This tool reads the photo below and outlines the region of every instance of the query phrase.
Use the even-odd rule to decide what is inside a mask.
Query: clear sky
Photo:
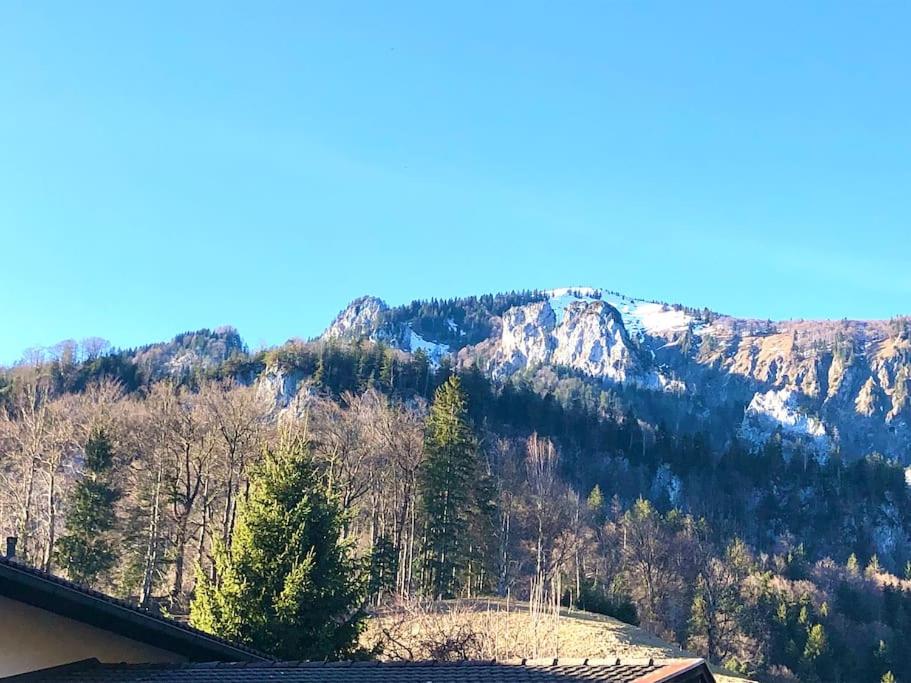
[[[419,298],[582,283],[754,317],[886,317],[911,311],[911,8],[908,2],[458,2],[121,2],[4,0],[0,16],[0,362],[12,362],[25,347],[96,334],[122,346],[163,339],[183,330],[233,323],[251,346],[317,334],[350,299],[369,292],[396,304]]]

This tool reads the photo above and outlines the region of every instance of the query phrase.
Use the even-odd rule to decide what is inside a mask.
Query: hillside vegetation
[[[565,608],[536,612],[528,603],[489,598],[431,603],[409,602],[393,605],[378,611],[369,620],[360,642],[369,649],[379,651],[381,659],[402,660],[429,659],[447,660],[464,659],[494,659],[501,661],[570,659],[672,660],[696,656],[637,627],[603,615]],[[712,667],[719,683],[745,683],[746,678]]]
[[[362,612],[414,600],[513,596],[541,612],[558,604],[618,618],[726,666],[762,680],[878,682],[890,674],[911,680],[911,661],[904,655],[911,634],[911,497],[901,463],[878,454],[844,457],[837,450],[825,456],[815,446],[789,440],[780,430],[755,443],[735,439],[723,442],[686,421],[669,423],[653,417],[687,401],[717,421],[730,417],[699,402],[697,395],[674,393],[674,385],[600,382],[554,365],[536,365],[509,375],[492,372],[508,366],[502,345],[489,368],[436,352],[416,331],[449,329],[447,341],[455,346],[459,326],[470,320],[473,339],[500,331],[503,318],[533,305],[549,325],[559,312],[569,321],[609,322],[617,347],[617,372],[642,368],[647,341],[629,354],[622,350],[638,333],[603,302],[535,295],[476,300],[457,317],[458,301],[412,308],[436,322],[431,327],[412,327],[414,352],[395,347],[400,336],[293,342],[251,354],[231,329],[181,334],[173,342],[115,351],[94,340],[29,355],[28,361],[0,372],[0,532],[20,537],[21,559],[182,618],[196,604],[196,623],[250,643],[272,643],[276,628],[266,628],[281,610],[262,595],[296,597],[281,609],[296,619],[304,618],[318,585],[352,587],[340,592],[335,618],[350,624],[337,640],[327,639],[318,654],[342,656]],[[658,305],[631,303],[644,331],[699,315],[706,325],[719,321],[713,314]],[[284,501],[323,501],[290,516],[294,524],[268,518],[278,492]],[[318,578],[295,563],[344,551],[351,561],[326,563]],[[275,531],[262,539],[252,531],[266,528],[251,517],[250,492]],[[281,653],[300,653],[303,646],[286,624]],[[353,313],[352,324],[381,310],[369,300]],[[316,512],[334,537],[307,532]],[[262,470],[275,458],[274,470],[287,473],[273,482]],[[257,591],[248,578],[269,582],[269,591]],[[295,577],[293,593],[284,593],[282,580]],[[255,622],[247,617],[247,604],[261,611]],[[384,325],[400,314],[378,314]]]

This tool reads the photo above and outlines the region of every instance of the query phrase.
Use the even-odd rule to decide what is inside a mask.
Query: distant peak
[[[388,309],[388,304],[380,298],[370,295],[363,295],[352,300],[345,309],[357,311],[366,308],[383,310]]]

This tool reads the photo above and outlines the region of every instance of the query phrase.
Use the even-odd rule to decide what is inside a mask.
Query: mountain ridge
[[[407,354],[422,353],[435,368],[445,364],[464,372],[475,368],[497,384],[520,383],[538,393],[571,402],[583,396],[590,406],[613,405],[613,412],[629,410],[652,425],[664,425],[674,434],[704,434],[718,453],[736,441],[755,451],[771,440],[780,440],[787,451],[804,446],[822,460],[836,454],[852,458],[878,453],[911,465],[911,318],[900,316],[887,320],[767,320],[740,318],[698,308],[631,297],[612,290],[580,286],[443,299],[425,299],[394,307],[375,296],[360,296],[345,307],[311,343],[372,340]],[[149,344],[128,350],[100,352],[97,338],[84,350],[72,342],[62,343],[49,352],[65,376],[63,384],[79,390],[94,376],[116,376],[129,390],[168,377],[182,382],[198,373],[233,372],[241,381],[266,383],[277,404],[290,406],[299,390],[298,382],[273,363],[294,341],[252,354],[233,327],[181,333],[171,341]]]
[[[489,311],[487,333],[478,343],[462,343],[451,334],[435,337],[426,313],[400,314],[407,307],[390,307],[377,297],[360,297],[340,313],[320,338],[373,339],[407,352],[424,351],[435,364],[448,357],[458,368],[474,365],[499,382],[521,375],[541,379],[547,368],[572,371],[602,386],[621,385],[643,391],[675,394],[693,399],[694,410],[683,410],[687,418],[699,422],[697,407],[742,413],[736,435],[755,446],[780,433],[785,441],[811,446],[823,458],[836,451],[855,456],[877,451],[892,457],[908,458],[911,425],[911,318],[898,316],[890,320],[766,320],[738,318],[703,309],[634,298],[610,290],[579,286],[527,292],[501,311]],[[459,299],[447,300],[441,308],[459,309]],[[453,330],[460,329],[453,314],[445,319]],[[711,430],[720,441],[736,436]]]

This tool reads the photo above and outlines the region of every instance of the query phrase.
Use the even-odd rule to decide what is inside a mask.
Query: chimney
[[[15,557],[17,541],[17,537],[13,536],[9,536],[6,540],[6,557],[9,559],[14,559]]]

